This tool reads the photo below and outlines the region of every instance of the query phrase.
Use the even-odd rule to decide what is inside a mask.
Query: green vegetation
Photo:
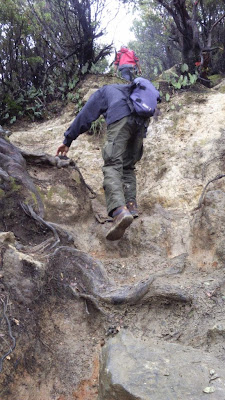
[[[192,74],[188,72],[189,68],[187,64],[182,64],[181,67],[181,72],[185,73],[180,75],[176,74],[173,74],[175,75],[171,78],[173,79],[169,78],[167,80],[175,89],[179,89],[192,85],[196,82],[198,78],[198,74],[197,72],[193,74]]]
[[[96,135],[101,135],[101,134],[104,130],[105,125],[105,121],[103,117],[101,115],[97,120],[93,122],[90,129],[90,133]]]
[[[103,35],[103,29],[100,25],[101,17],[106,0],[102,0],[100,5],[98,1],[86,0],[82,2],[64,2],[60,0],[0,0],[0,33],[1,37],[0,48],[0,124],[13,124],[18,118],[25,117],[33,121],[43,119],[48,111],[48,104],[53,101],[65,101],[73,96],[72,92],[83,74],[90,71],[96,73],[104,71],[108,64],[105,58],[111,51],[112,45],[96,45],[96,39]]]
[[[16,179],[12,177],[10,177],[10,181],[11,189],[13,192],[18,192],[20,190],[22,186],[17,184],[16,181]]]
[[[85,73],[101,74],[110,68],[106,56],[113,52],[112,44],[101,44],[96,40],[105,34],[102,24],[102,17],[107,5],[107,0],[64,1],[60,0],[0,0],[0,125],[13,124],[21,117],[32,121],[44,119],[51,110],[50,104],[54,102],[65,103],[70,100],[75,103],[78,112],[82,106],[82,100],[76,88]],[[139,57],[144,77],[155,81],[160,74],[177,64],[182,65],[180,74],[174,75],[170,82],[174,89],[185,88],[195,83],[197,74],[202,81],[215,84],[216,78],[208,79],[209,74],[214,76],[225,73],[224,41],[225,28],[224,0],[197,1],[181,0],[174,1],[162,0],[119,0],[137,8],[138,15],[132,28],[136,39],[128,44],[136,51]]]
[[[220,0],[195,1],[183,0],[169,1],[167,0],[123,0],[123,3],[133,4],[138,11],[138,18],[135,19],[133,30],[135,34],[136,40],[129,43],[141,58],[144,74],[154,80],[155,76],[178,63],[187,64],[192,75],[195,71],[196,63],[201,64],[199,67],[203,75],[211,73],[215,71],[220,72],[225,72],[225,52],[224,48],[225,24],[224,1]]]

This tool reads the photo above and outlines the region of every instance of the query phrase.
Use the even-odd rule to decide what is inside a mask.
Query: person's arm
[[[136,64],[138,68],[138,71],[141,76],[142,72],[140,65],[140,62],[138,61],[137,60]]]
[[[114,72],[117,73],[118,67],[118,65],[114,64]]]
[[[56,155],[66,155],[73,140],[74,140],[81,134],[89,130],[93,121],[97,120],[100,115],[105,112],[107,107],[104,95],[104,90],[105,89],[101,88],[94,93],[89,99],[82,109],[78,114],[71,125],[64,134],[65,137],[63,143],[58,147]]]
[[[115,73],[117,73],[119,65],[121,54],[119,51],[116,53],[116,55],[114,63],[114,69]]]
[[[140,64],[139,59],[134,51],[133,50],[134,60],[138,69],[139,74],[140,74],[141,76],[142,72]]]

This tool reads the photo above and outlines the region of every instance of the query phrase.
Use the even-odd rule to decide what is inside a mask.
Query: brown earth
[[[219,174],[223,175],[225,147],[224,134],[224,118],[225,102],[220,92],[199,87],[196,91],[176,93],[170,104],[162,103],[160,120],[151,122],[149,136],[146,140],[144,157],[137,169],[140,214],[120,241],[112,243],[105,241],[105,235],[111,223],[106,214],[103,191],[101,185],[101,154],[102,136],[81,135],[71,150],[72,162],[57,164],[53,159],[57,147],[61,142],[63,132],[73,117],[73,105],[69,105],[59,118],[40,124],[35,123],[22,127],[15,126],[9,142],[1,137],[0,158],[0,201],[0,245],[1,249],[0,286],[1,314],[0,333],[2,362],[0,400],[96,400],[98,395],[99,352],[106,341],[122,329],[130,329],[137,337],[152,338],[202,349],[224,361],[224,340],[225,330],[224,219],[225,185],[223,176],[210,184],[199,209],[194,211],[207,182]],[[83,94],[103,83],[90,76],[83,85]],[[214,119],[213,132],[209,128],[212,124]]]

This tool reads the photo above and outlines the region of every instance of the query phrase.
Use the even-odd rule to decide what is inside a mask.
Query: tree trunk
[[[181,46],[182,60],[185,64],[186,62],[189,67],[189,72],[194,72],[195,67],[195,63],[200,59],[201,45],[200,47],[199,34],[197,24],[197,10],[198,0],[194,2],[192,12],[192,16],[188,13],[185,0],[174,0],[170,6],[165,0],[157,0],[168,12],[172,17],[176,26],[177,31],[177,35]]]
[[[187,34],[183,36],[182,56],[182,60],[184,64],[185,62],[189,67],[189,72],[193,73],[195,69],[195,63],[200,60],[201,47],[198,41],[193,40],[193,31],[190,29],[187,33]]]

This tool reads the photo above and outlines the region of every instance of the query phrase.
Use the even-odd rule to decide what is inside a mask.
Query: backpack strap
[[[126,99],[128,106],[132,114],[135,110],[134,106],[130,98],[130,93],[131,95],[132,91],[136,85],[134,83],[130,83],[132,84],[126,85],[129,89],[129,91],[128,95]],[[123,89],[119,87],[117,87],[117,89],[124,93]]]

